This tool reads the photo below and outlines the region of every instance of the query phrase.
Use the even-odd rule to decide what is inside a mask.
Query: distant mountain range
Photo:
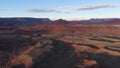
[[[0,26],[27,26],[42,25],[120,25],[120,19],[119,18],[115,18],[101,19],[92,19],[88,20],[74,21],[68,21],[61,19],[53,21],[48,18],[0,18]]]
[[[44,22],[48,22],[47,23],[52,21],[47,18],[0,18],[0,26],[31,26],[40,24]]]

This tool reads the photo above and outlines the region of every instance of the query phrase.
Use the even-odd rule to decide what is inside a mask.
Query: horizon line
[[[104,18],[100,17],[90,18],[78,18],[74,19],[70,18],[66,19],[64,18],[55,18],[57,19],[53,18],[49,18],[48,16],[48,19],[53,20],[59,20],[60,19],[70,21],[77,21],[84,20],[97,19],[120,19],[120,17],[104,17],[106,18],[102,17]],[[37,18],[35,19],[40,18],[46,18],[47,20],[47,17],[26,17],[22,16],[24,17],[0,17],[1,18]]]

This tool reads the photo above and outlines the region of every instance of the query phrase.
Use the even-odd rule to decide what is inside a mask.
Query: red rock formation
[[[83,59],[82,62],[85,68],[100,68],[100,65],[94,60]]]
[[[32,27],[25,27],[19,28],[16,32],[16,33],[20,31],[23,32],[21,31],[26,32],[32,32],[30,33],[34,32],[38,32],[43,33],[41,32],[48,34],[46,33],[51,34],[72,34],[70,33],[75,34],[108,34],[119,35],[120,33],[120,28],[119,27],[109,26],[34,26]]]

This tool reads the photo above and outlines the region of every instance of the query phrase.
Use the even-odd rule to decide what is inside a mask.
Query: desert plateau
[[[110,25],[105,24],[97,25],[100,23],[88,24],[74,23],[73,21],[66,21],[61,19],[60,20],[54,21],[49,21],[52,22],[47,24],[44,21],[42,24],[31,26],[13,26],[11,25],[9,26],[5,24],[4,26],[0,27],[0,68],[119,68],[120,66],[120,27],[118,22],[117,20],[117,24],[108,24]],[[112,18],[112,20],[110,19],[112,22],[114,22]],[[70,26],[69,22],[72,24]]]

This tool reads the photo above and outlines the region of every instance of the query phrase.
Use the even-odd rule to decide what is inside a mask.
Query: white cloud
[[[71,12],[66,12],[53,9],[27,9],[28,12],[37,13],[49,13],[53,12],[58,13],[69,13]]]
[[[42,8],[38,9],[33,9],[35,8],[31,9],[27,9],[27,12],[36,13],[71,13],[75,11],[89,10],[92,10],[104,8],[119,8],[120,6],[112,5],[104,4],[100,4],[102,5],[91,5],[79,6],[75,7],[77,6],[73,6],[69,7],[70,6],[64,7],[55,7],[58,9],[54,9],[48,8],[50,9],[45,8],[41,9]]]
[[[72,10],[91,10],[104,8],[115,8],[120,6],[111,5],[107,5],[103,4],[104,5],[92,5],[84,6],[76,7],[72,7]]]

